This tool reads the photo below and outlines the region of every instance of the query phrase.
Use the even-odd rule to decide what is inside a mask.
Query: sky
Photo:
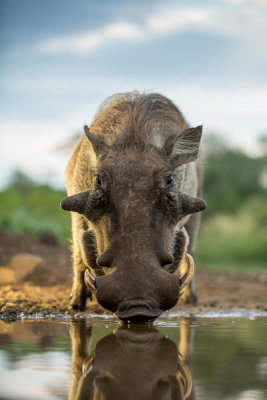
[[[1,137],[0,158],[0,189],[5,186],[14,169],[20,169],[34,179],[60,187],[64,187],[64,170],[70,153],[56,150],[62,144],[67,142],[76,132],[82,132],[83,125],[92,121],[96,109],[105,98],[115,93],[135,90],[161,93],[173,100],[183,113],[191,126],[204,124],[204,134],[215,132],[235,146],[239,146],[253,154],[258,136],[267,131],[267,0],[261,0],[108,0],[0,0],[0,133]]]

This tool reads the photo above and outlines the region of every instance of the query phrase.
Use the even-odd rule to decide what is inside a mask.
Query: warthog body
[[[62,201],[62,208],[72,211],[74,278],[71,303],[74,308],[84,309],[88,290],[85,285],[96,289],[96,298],[103,307],[115,313],[122,319],[153,319],[177,303],[179,296],[179,290],[183,281],[179,275],[178,267],[185,255],[189,237],[188,253],[192,253],[195,233],[198,225],[199,214],[190,215],[207,207],[204,200],[197,198],[201,188],[201,178],[200,167],[197,157],[202,127],[189,128],[181,113],[171,101],[158,94],[139,94],[134,92],[116,95],[110,98],[100,107],[90,128],[85,127],[85,133],[80,140],[73,153],[66,169],[66,185],[68,197]],[[190,290],[185,294],[187,302],[196,300],[192,283]]]

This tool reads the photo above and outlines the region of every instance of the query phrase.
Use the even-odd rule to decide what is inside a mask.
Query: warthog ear
[[[102,152],[105,150],[107,150],[109,146],[108,146],[103,138],[94,134],[90,132],[89,128],[85,124],[84,129],[84,131],[88,139],[92,145],[95,152],[97,156]]]
[[[207,205],[206,201],[201,198],[191,196],[184,193],[179,193],[179,201],[183,217],[190,214],[202,211],[206,209]]]
[[[201,125],[194,128],[190,128],[186,130],[178,136],[171,136],[167,141],[164,147],[164,152],[169,158],[169,162],[172,168],[176,168],[180,165],[188,163],[196,160],[198,155],[199,146],[202,134],[202,125]]]
[[[83,192],[70,196],[69,196],[62,200],[61,205],[61,206],[63,210],[77,212],[81,214],[84,214],[86,210],[86,206],[87,204],[90,192],[89,190]]]

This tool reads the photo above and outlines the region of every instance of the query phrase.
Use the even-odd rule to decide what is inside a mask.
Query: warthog
[[[188,281],[192,271],[184,271],[181,277],[179,269],[182,259],[190,261],[185,266],[192,266],[192,258],[185,253],[189,241],[188,252],[192,253],[195,233],[197,229],[199,214],[191,215],[205,209],[206,205],[205,201],[197,197],[200,193],[201,179],[200,167],[197,161],[198,150],[203,127],[189,128],[181,113],[171,101],[158,94],[141,94],[134,92],[112,96],[105,101],[98,111],[90,128],[85,126],[85,134],[81,138],[70,159],[66,171],[66,185],[68,197],[62,201],[61,205],[64,210],[72,211],[74,277],[71,302],[72,308],[84,310],[88,291],[85,284],[92,290],[96,290],[96,297],[100,305],[116,314],[119,318],[127,320],[152,320],[177,303],[181,289]],[[195,295],[192,285],[186,300],[194,301]]]
[[[182,400],[195,398],[191,372],[189,367],[192,348],[192,338],[189,321],[182,321],[179,328],[180,334],[179,349],[174,342],[167,338],[153,326],[147,325],[125,325],[98,341],[94,350],[92,348],[92,329],[86,325],[85,319],[71,324],[72,358],[72,368],[69,400],[94,400],[101,399],[110,400],[131,399],[146,400],[153,399],[162,400],[171,399]]]

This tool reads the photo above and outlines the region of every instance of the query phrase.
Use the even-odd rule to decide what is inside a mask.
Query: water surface
[[[141,325],[123,326],[115,319],[90,318],[77,320],[23,320],[8,323],[0,320],[0,399],[92,399],[96,400],[121,399],[134,400],[201,399],[221,399],[260,400],[267,399],[267,318],[200,318],[170,317],[160,319],[152,326]]]

